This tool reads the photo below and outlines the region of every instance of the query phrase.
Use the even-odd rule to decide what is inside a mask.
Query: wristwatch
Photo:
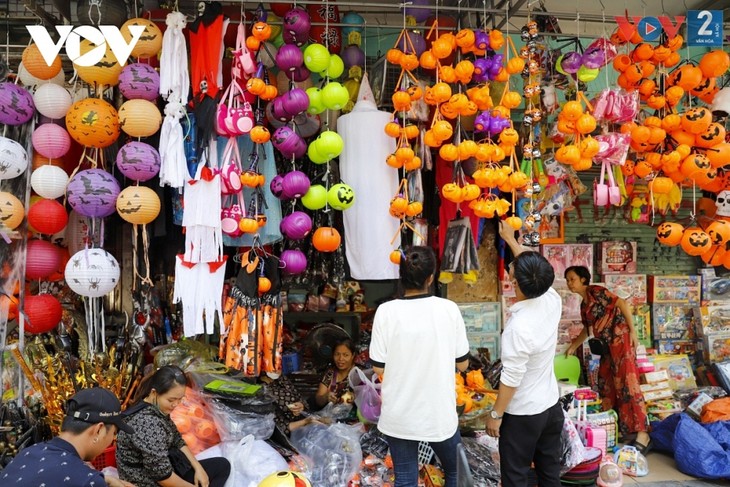
[[[499,420],[503,418],[503,415],[499,415],[495,410],[490,410],[489,414],[492,419]]]

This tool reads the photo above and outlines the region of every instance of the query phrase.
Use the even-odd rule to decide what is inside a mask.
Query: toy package
[[[607,289],[626,301],[633,306],[638,306],[647,303],[647,279],[645,274],[622,274],[604,274],[603,279]]]
[[[684,303],[692,305],[699,305],[701,296],[701,280],[699,275],[692,275],[690,276],[650,276],[649,283],[649,294],[653,303]]]
[[[681,354],[679,355],[658,355],[654,357],[654,364],[657,371],[666,370],[669,382],[673,390],[677,391],[693,389],[697,387],[694,375],[688,355]]]
[[[542,246],[542,253],[554,268],[556,281],[564,281],[564,273],[567,268],[571,266],[583,266],[591,270],[593,269],[593,244],[547,244]]]
[[[646,304],[642,304],[633,306],[633,323],[640,343],[647,348],[651,348],[652,344],[652,338],[651,311],[651,307]]]
[[[652,310],[652,318],[653,324],[652,328],[654,340],[691,340],[695,338],[694,313],[694,308],[688,305],[676,304],[654,304]]]
[[[713,333],[703,337],[705,357],[709,362],[720,362],[730,360],[730,333]]]
[[[600,254],[600,264],[599,269],[600,273],[606,275],[614,273],[631,274],[636,272],[637,258],[637,243],[625,241],[606,241],[601,243]]]
[[[708,277],[702,276],[702,301],[715,301],[717,302],[730,301],[730,277],[725,276],[723,277]]]
[[[715,334],[730,334],[730,303],[724,304],[714,303],[696,308],[696,314],[698,317],[697,335],[704,336]]]

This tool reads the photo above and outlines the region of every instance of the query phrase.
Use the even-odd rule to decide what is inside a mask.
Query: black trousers
[[[214,457],[206,459],[199,460],[199,462],[206,472],[209,478],[209,487],[223,487],[229,476],[231,467],[229,461],[222,457]],[[194,484],[194,479],[195,471],[191,468],[183,477],[183,479],[190,483]]]
[[[564,415],[559,403],[553,406],[540,414],[524,416],[505,414],[500,428],[499,447],[500,457],[501,479],[503,487],[526,487],[531,464],[534,463],[539,487],[557,487],[561,486],[560,479],[561,437],[564,419]]]

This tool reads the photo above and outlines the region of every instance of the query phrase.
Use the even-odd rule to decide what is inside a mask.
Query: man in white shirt
[[[553,367],[561,309],[561,298],[551,287],[554,280],[554,270],[548,261],[537,252],[524,251],[515,239],[513,230],[501,221],[500,233],[515,257],[509,269],[509,276],[513,283],[518,302],[510,308],[512,315],[505,327],[502,337],[502,370],[498,397],[487,421],[487,433],[499,439],[502,485],[506,487],[527,486],[530,465],[534,463],[540,487],[560,486],[560,465],[561,437],[564,415],[558,402],[559,393]]]

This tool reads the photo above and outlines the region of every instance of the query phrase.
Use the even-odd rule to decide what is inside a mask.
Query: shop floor
[[[677,470],[675,462],[672,456],[657,452],[650,452],[647,456],[650,474],[640,478],[624,477],[624,485],[628,487],[639,483],[641,487],[700,487],[723,486],[730,487],[730,481],[716,480],[699,480],[692,477],[688,476]]]

